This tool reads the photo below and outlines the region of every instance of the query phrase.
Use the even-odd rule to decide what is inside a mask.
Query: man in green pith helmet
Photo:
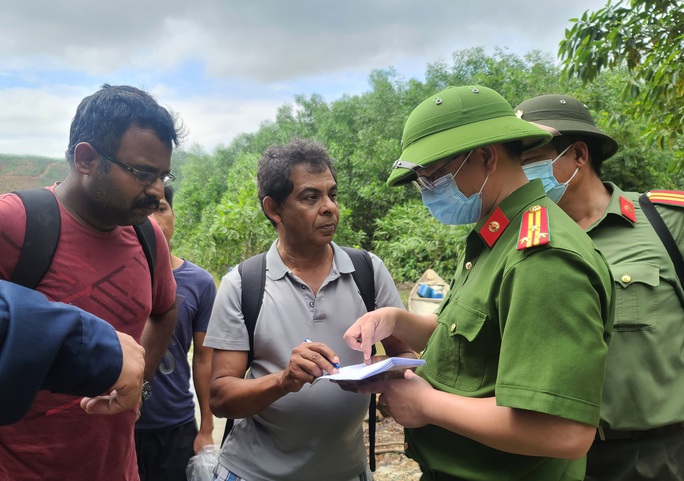
[[[545,195],[541,181],[528,182],[519,163],[523,150],[549,141],[551,134],[517,118],[508,102],[493,90],[480,86],[450,87],[426,99],[410,114],[404,129],[401,158],[395,162],[387,184],[394,187],[414,180],[430,213],[444,224],[475,224],[469,236],[449,293],[435,315],[419,315],[385,307],[363,316],[344,334],[349,347],[364,351],[364,358],[369,360],[372,343],[392,334],[422,353],[427,365],[401,379],[375,383],[367,388],[381,393],[380,402],[406,430],[406,453],[420,464],[424,480],[583,480],[586,454],[598,425],[603,375],[614,309],[614,285],[606,262],[585,233]]]
[[[615,278],[617,301],[614,335],[609,350],[601,411],[601,423],[588,455],[586,481],[647,480],[684,480],[684,327],[684,290],[668,251],[646,214],[649,208],[664,220],[665,231],[671,235],[675,254],[681,254],[684,243],[684,191],[651,191],[647,195],[623,191],[613,183],[601,181],[601,164],[618,151],[617,141],[597,128],[587,106],[578,100],[566,95],[543,95],[525,101],[515,109],[520,117],[552,132],[555,137],[547,144],[523,155],[523,168],[530,179],[541,178],[548,195],[584,229],[607,258]]]

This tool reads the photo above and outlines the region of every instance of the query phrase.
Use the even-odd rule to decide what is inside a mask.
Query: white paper
[[[359,364],[341,367],[338,373],[325,375],[321,376],[314,380],[313,384],[320,380],[325,379],[343,381],[358,381],[363,380],[383,372],[400,369],[405,369],[419,366],[425,364],[425,360],[399,357],[391,357],[369,365],[363,364]]]

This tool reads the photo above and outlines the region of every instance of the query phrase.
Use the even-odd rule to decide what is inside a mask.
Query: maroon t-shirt
[[[119,227],[110,232],[95,231],[82,225],[60,204],[61,228],[59,243],[49,270],[37,288],[50,299],[75,305],[106,320],[118,330],[127,333],[139,341],[149,315],[164,313],[173,306],[176,288],[171,269],[167,243],[158,225],[153,221],[157,242],[154,294],[147,261],[133,226]],[[80,398],[40,391],[27,416],[18,423],[0,428],[0,481],[17,479],[28,480],[68,480],[72,481],[113,480],[139,480],[133,434],[135,415],[131,410],[112,416],[86,414],[79,406]],[[26,225],[25,211],[20,199],[14,194],[0,195],[0,278],[9,279],[18,260]]]

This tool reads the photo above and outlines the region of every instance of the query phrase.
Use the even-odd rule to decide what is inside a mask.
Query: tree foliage
[[[599,73],[591,82],[583,83],[579,79],[562,80],[559,68],[550,56],[534,51],[522,57],[500,49],[488,56],[481,47],[454,52],[450,63],[439,61],[427,66],[424,81],[403,78],[392,69],[375,70],[369,78],[369,90],[361,95],[347,95],[330,102],[317,95],[295,97],[293,103],[280,107],[274,120],[266,122],[254,133],[240,135],[228,145],[219,147],[211,155],[197,148],[175,154],[172,165],[179,178],[175,209],[177,215],[175,252],[219,275],[245,258],[265,250],[276,237],[276,232],[260,210],[256,188],[256,168],[259,157],[269,145],[287,143],[293,136],[314,139],[324,144],[337,163],[341,220],[335,239],[340,244],[366,248],[375,252],[383,259],[397,282],[416,280],[426,268],[433,268],[445,278],[454,273],[468,228],[445,226],[434,220],[421,203],[419,194],[411,186],[391,189],[384,185],[393,163],[401,154],[400,142],[405,120],[416,105],[430,95],[450,85],[481,84],[497,90],[514,106],[527,98],[548,93],[565,93],[583,100],[590,108],[600,127],[615,137],[621,145],[619,153],[604,165],[604,178],[615,182],[626,190],[646,190],[654,187],[669,188],[681,186],[680,179],[668,170],[673,155],[668,151],[662,152],[642,138],[643,121],[623,114],[625,103],[619,95],[630,75],[626,68]]]
[[[632,76],[624,83],[623,98],[626,102],[622,112],[639,120],[647,137],[657,142],[661,148],[672,147],[680,159],[684,159],[682,149],[681,136],[684,125],[684,80],[682,59],[684,55],[684,10],[681,3],[668,0],[623,0],[606,6],[594,12],[585,12],[580,19],[575,18],[573,27],[566,31],[565,39],[560,43],[559,56],[563,59],[564,71],[570,76],[575,76],[587,82],[595,79],[603,69],[626,68]]]
[[[470,230],[470,226],[447,226],[437,221],[422,204],[419,199],[412,199],[392,208],[385,217],[377,220],[375,253],[381,257],[397,282],[417,280],[427,268],[432,268],[446,277],[454,273],[463,250],[465,237]]]

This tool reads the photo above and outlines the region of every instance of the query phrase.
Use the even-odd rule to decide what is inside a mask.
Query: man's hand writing
[[[284,389],[288,392],[298,392],[302,388],[304,384],[313,382],[318,377],[324,374],[324,371],[332,374],[338,372],[331,362],[339,363],[339,358],[335,352],[325,344],[321,342],[305,342],[293,349],[288,366],[282,373],[282,382]]]

